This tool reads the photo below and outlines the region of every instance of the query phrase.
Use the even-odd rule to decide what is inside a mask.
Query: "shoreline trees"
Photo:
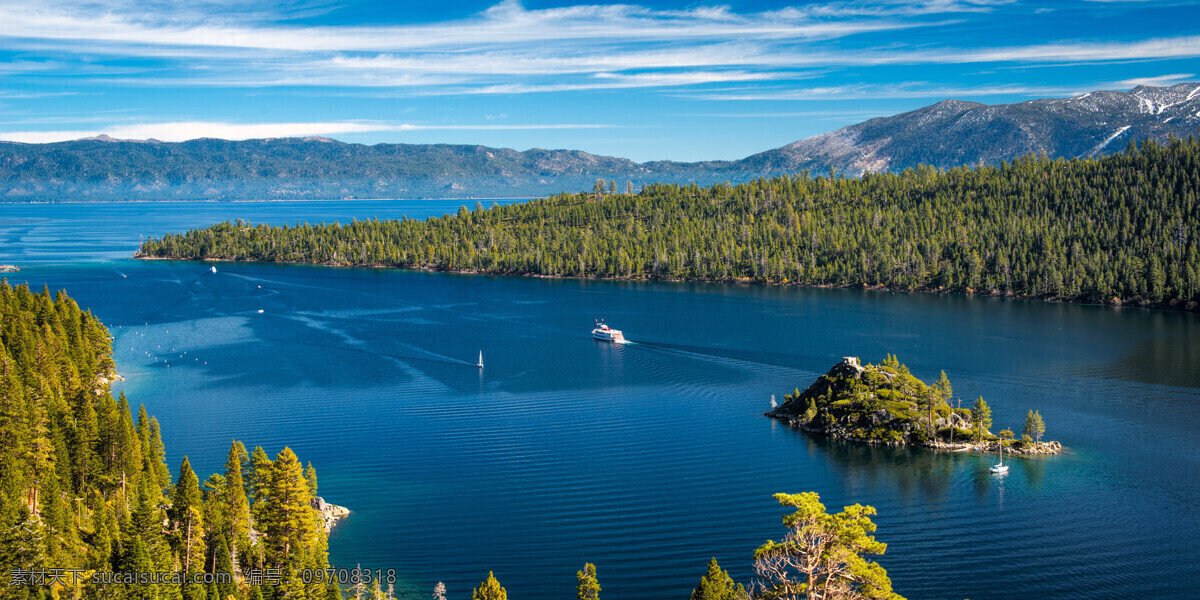
[[[766,600],[847,600],[851,599],[904,600],[893,592],[885,570],[876,562],[866,560],[860,555],[883,555],[887,546],[870,535],[877,527],[869,518],[877,513],[873,507],[855,504],[836,514],[828,514],[816,491],[797,494],[779,493],[774,496],[781,505],[796,508],[795,512],[782,518],[788,530],[781,542],[769,540],[754,552],[754,570],[760,578],[757,597]]]
[[[154,598],[169,600],[257,600],[264,597],[263,582],[252,582],[242,573],[249,568],[277,567],[293,559],[292,575],[303,569],[322,570],[328,567],[324,528],[311,526],[318,517],[308,504],[309,486],[292,451],[285,448],[274,463],[257,447],[252,482],[259,485],[252,509],[242,473],[249,464],[244,446],[234,440],[223,472],[201,481],[185,456],[172,483],[158,421],[140,406],[136,418],[124,393],[114,398],[107,383],[114,375],[110,337],[102,323],[62,292],[52,297],[45,287],[40,294],[0,279],[0,440],[0,564],[9,580],[1,593],[6,600],[41,600],[49,596],[45,581],[32,578],[32,573],[78,569],[79,579],[70,573],[54,597],[111,600]],[[230,579],[209,584],[181,581],[138,581],[128,584],[94,583],[90,574],[176,574],[181,577],[226,574]],[[323,580],[315,584],[265,590],[269,600],[326,600],[330,595]],[[276,548],[282,539],[288,543],[282,553]]]

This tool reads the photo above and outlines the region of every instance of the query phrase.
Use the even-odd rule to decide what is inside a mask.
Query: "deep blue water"
[[[321,496],[354,510],[331,534],[331,560],[340,567],[396,568],[399,594],[424,599],[439,579],[460,599],[492,569],[514,599],[536,600],[572,597],[577,568],[595,562],[606,598],[685,599],[713,555],[738,580],[749,583],[753,548],[784,533],[772,492],[817,491],[830,509],[859,502],[877,507],[878,538],[889,545],[882,562],[899,593],[910,598],[1191,598],[1200,585],[1200,552],[1200,319],[1195,315],[1137,309],[863,291],[505,278],[365,269],[223,263],[141,262],[125,260],[139,238],[237,216],[272,223],[435,214],[454,210],[458,203],[337,202],[224,205],[0,205],[0,263],[31,264],[9,279],[64,289],[111,327],[125,392],[160,418],[173,471],[185,453],[201,475],[220,469],[232,438],[276,452],[287,444],[318,469]],[[1020,429],[1025,410],[1040,409],[1052,438],[1070,447],[1062,457],[1014,461],[1006,477],[986,473],[991,457],[834,443],[810,437],[763,417],[772,393],[781,398],[850,354],[874,363],[890,352],[929,382],[944,368],[965,405],[982,394],[994,408],[995,428]],[[601,316],[636,343],[624,346],[594,342],[587,333]],[[481,372],[472,366],[480,349],[487,367]]]

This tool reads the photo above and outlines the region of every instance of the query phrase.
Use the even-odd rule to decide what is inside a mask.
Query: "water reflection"
[[[1177,335],[1157,337],[1136,344],[1131,351],[1103,367],[1097,374],[1129,381],[1179,387],[1200,388],[1200,328],[1194,325],[1195,319],[1181,319],[1175,323]]]
[[[921,448],[875,445],[832,439],[796,431],[797,435],[812,437],[811,447],[823,449],[827,461],[831,463],[835,470],[849,470],[864,481],[870,489],[886,485],[894,488],[904,500],[925,499],[942,499],[950,490],[960,458],[952,453],[941,453]]]
[[[1014,465],[1022,472],[1029,487],[1036,490],[1041,488],[1045,477],[1046,467],[1046,462],[1052,459],[1045,457],[1033,457],[1035,458],[1013,460]]]

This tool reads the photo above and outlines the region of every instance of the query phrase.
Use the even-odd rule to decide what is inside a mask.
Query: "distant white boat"
[[[480,350],[478,361],[475,366],[480,369],[484,369],[484,366],[482,358],[482,353]]]
[[[995,473],[1005,473],[1009,471],[1009,466],[1003,464],[1003,444],[1001,440],[1000,445],[1000,460],[999,464],[994,465],[990,467],[990,472]]]
[[[592,335],[595,339],[617,343],[628,343],[621,331],[611,328],[601,320],[597,322],[596,328],[592,330]]]
[[[216,267],[211,265],[210,270],[212,273],[216,273],[217,271]]]

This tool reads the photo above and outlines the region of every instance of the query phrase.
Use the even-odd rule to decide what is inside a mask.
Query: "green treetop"
[[[742,585],[733,581],[727,571],[721,569],[714,556],[708,564],[707,571],[691,594],[690,600],[749,600],[749,596]]]
[[[1045,432],[1045,424],[1043,419],[1039,412],[1032,410],[1027,412],[1024,424],[1024,434],[1033,438],[1039,443],[1041,437]]]
[[[944,370],[942,370],[933,387],[934,387],[939,395],[941,400],[948,403],[953,395],[952,387],[948,378]]]
[[[265,507],[271,483],[272,471],[272,462],[261,446],[256,446],[249,460],[250,468],[246,483],[252,500],[251,511],[256,521],[260,521],[264,518],[260,511]]]
[[[494,576],[493,572],[489,571],[487,578],[480,583],[479,587],[472,589],[472,600],[507,600],[507,593]]]
[[[583,570],[577,572],[577,600],[598,600],[601,589],[597,579],[595,566],[591,563],[585,563]]]
[[[171,543],[180,556],[180,565],[184,572],[188,573],[200,571],[203,567],[205,552],[203,536],[204,529],[202,496],[198,479],[185,455],[181,464],[179,475],[172,497],[172,504],[170,515],[173,534]]]
[[[310,505],[310,494],[299,460],[290,448],[285,447],[277,456],[273,465],[266,505],[261,515],[267,546],[267,563],[281,567],[298,559],[300,553],[317,535],[316,515]]]
[[[250,551],[249,531],[251,526],[249,506],[242,474],[242,464],[245,447],[236,440],[232,442],[225,466],[226,485],[224,491],[223,505],[228,516],[227,520],[228,528],[224,533],[232,542],[230,551],[236,564],[238,554]]]
[[[308,462],[304,472],[304,476],[309,488],[310,496],[317,496],[318,484],[317,473],[311,462]]]
[[[972,419],[976,426],[977,434],[977,440],[981,442],[984,434],[990,427],[992,423],[991,414],[991,409],[983,398],[979,397],[974,403],[971,409]]]
[[[870,535],[877,528],[869,517],[877,513],[873,507],[855,504],[836,514],[828,515],[816,492],[797,494],[776,493],[775,498],[781,505],[797,508],[796,512],[782,518],[788,530],[781,542],[769,541],[756,550],[754,568],[760,579],[760,597],[769,600],[795,600],[801,598],[808,600],[861,599],[904,600],[892,591],[890,580],[881,566],[860,556],[864,554],[882,555],[887,546]]]

